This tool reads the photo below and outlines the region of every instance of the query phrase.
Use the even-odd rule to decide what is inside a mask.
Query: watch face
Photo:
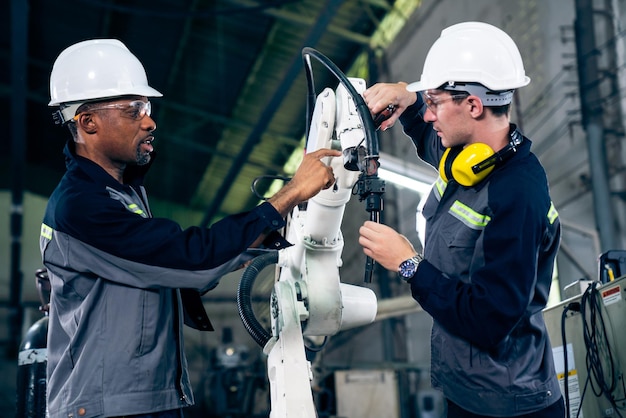
[[[412,277],[415,273],[417,269],[417,264],[412,258],[401,263],[399,269],[399,273],[402,277],[407,278],[408,278]]]

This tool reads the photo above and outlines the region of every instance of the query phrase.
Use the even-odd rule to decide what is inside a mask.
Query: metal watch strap
[[[402,280],[407,281],[412,278],[415,274],[417,270],[418,265],[423,259],[422,255],[416,254],[416,255],[406,260],[401,263],[398,269],[398,275]]]

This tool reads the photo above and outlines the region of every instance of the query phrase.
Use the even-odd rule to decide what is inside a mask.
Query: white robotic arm
[[[332,166],[336,177],[335,186],[321,192],[308,202],[305,209],[295,209],[288,227],[287,239],[294,245],[279,252],[278,263],[282,270],[275,285],[272,300],[272,336],[264,348],[268,358],[268,373],[271,395],[271,418],[294,417],[317,417],[311,390],[312,370],[306,357],[303,336],[329,336],[347,328],[368,324],[375,319],[377,308],[377,298],[371,289],[340,282],[339,271],[342,262],[343,238],[340,229],[346,204],[358,179],[359,172],[345,170],[342,158],[331,158],[327,163]],[[336,92],[328,88],[319,95],[316,103],[307,144],[307,153],[322,148],[335,148],[339,146],[344,150],[360,146],[364,139],[364,132],[352,98],[343,86],[339,85]],[[361,79],[349,79],[360,94],[365,88],[365,82]]]
[[[268,356],[267,365],[271,399],[271,418],[313,418],[317,416],[311,388],[313,376],[310,362],[307,358],[304,337],[328,337],[348,328],[369,324],[375,320],[377,313],[377,300],[373,290],[340,282],[339,272],[342,262],[341,256],[344,244],[341,228],[345,207],[352,194],[357,194],[370,214],[370,220],[377,221],[381,209],[385,183],[378,178],[378,142],[375,137],[375,127],[394,112],[392,106],[372,119],[361,95],[366,86],[363,79],[349,79],[325,57],[311,48],[303,48],[303,58],[306,65],[310,93],[314,91],[309,57],[314,56],[342,81],[336,91],[326,87],[312,104],[313,95],[309,94],[309,108],[313,108],[307,140],[307,153],[322,148],[342,149],[344,158],[330,157],[324,162],[332,167],[336,178],[334,187],[323,191],[292,212],[285,236],[294,246],[278,251],[270,252],[254,259],[244,272],[238,288],[237,300],[241,318],[247,330]],[[253,280],[261,269],[270,264],[279,264],[280,273],[274,286],[271,301],[271,336],[256,320],[250,304],[250,296]],[[373,270],[373,260],[366,257],[365,282],[370,282]]]

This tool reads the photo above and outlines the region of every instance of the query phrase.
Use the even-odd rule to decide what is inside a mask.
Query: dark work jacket
[[[486,178],[475,186],[464,187],[452,179],[446,183],[440,176],[433,187],[422,209],[426,224],[424,259],[410,283],[413,296],[433,318],[431,341],[431,376],[433,386],[442,389],[445,397],[467,410],[477,414],[500,417],[527,414],[547,407],[560,398],[561,394],[554,366],[552,350],[542,312],[546,305],[552,280],[554,263],[560,241],[560,225],[558,214],[551,201],[546,175],[538,160],[530,151],[531,141],[524,137],[512,157],[494,168]],[[405,111],[400,119],[406,133],[414,142],[419,157],[437,169],[444,150],[432,126],[423,120],[423,103],[419,97],[417,103]],[[521,135],[518,130],[512,124],[510,134]]]
[[[271,204],[265,203],[248,212],[224,218],[210,228],[192,227],[184,229],[171,220],[152,217],[142,182],[146,167],[130,166],[125,173],[125,184],[120,184],[98,165],[74,154],[72,141],[65,148],[67,170],[48,202],[42,225],[40,243],[44,265],[48,270],[52,288],[47,353],[47,399],[50,418],[119,416],[141,414],[183,407],[193,403],[184,351],[182,329],[183,319],[196,328],[211,329],[199,295],[217,285],[221,277],[252,258],[246,251],[261,233],[278,230],[285,222]],[[266,243],[277,250],[287,243],[276,233],[277,239]]]

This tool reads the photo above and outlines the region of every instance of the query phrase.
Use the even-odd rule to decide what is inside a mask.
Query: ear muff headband
[[[484,160],[477,164],[472,167],[472,171],[477,174],[486,169],[493,166],[499,162],[503,162],[509,159],[516,151],[516,144],[509,143],[506,147]]]

